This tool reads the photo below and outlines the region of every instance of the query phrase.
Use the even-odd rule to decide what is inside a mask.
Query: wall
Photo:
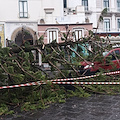
[[[103,9],[103,0],[88,0],[89,9],[90,10],[86,12],[83,10],[82,12],[82,7],[80,8],[81,12],[80,13],[72,14],[68,14],[64,15],[63,0],[28,0],[28,18],[19,18],[19,0],[0,0],[1,1],[0,6],[0,22],[4,22],[5,36],[5,38],[11,39],[12,34],[14,31],[15,30],[20,27],[29,27],[35,31],[36,32],[38,31],[37,27],[37,23],[41,24],[40,23],[40,19],[44,19],[46,25],[47,24],[76,24],[85,23],[85,18],[89,18],[89,23],[93,23],[93,27],[97,28],[97,23],[98,17]],[[118,0],[110,0],[111,14],[113,14],[109,17],[111,20],[111,26],[112,32],[116,32],[117,30],[117,18],[120,18],[120,14],[116,13],[117,6],[116,8],[116,1]],[[70,8],[76,8],[76,6],[80,6],[82,5],[81,1],[83,0],[67,0],[67,7]],[[51,14],[47,15],[45,12],[45,9],[53,9]],[[102,29],[101,28],[100,32],[103,32],[103,24],[101,25]],[[118,14],[117,17],[114,15]]]
[[[68,9],[70,7],[77,7],[75,6],[81,5],[81,0],[67,0],[67,5]]]
[[[43,35],[44,37],[44,43],[47,44],[48,44],[47,37],[47,29],[54,28],[58,29],[58,31],[62,33],[66,33],[66,27],[65,29],[66,24],[59,24],[61,25],[57,24],[55,26],[55,24],[41,25],[39,23],[38,28],[38,35],[39,37]],[[73,28],[80,28],[84,29],[84,36],[87,36],[88,34],[88,30],[92,30],[92,24],[90,23],[88,24],[68,24],[67,27],[68,25],[68,30],[70,30],[71,34],[73,32]],[[63,41],[61,41],[61,36],[59,32],[58,38],[58,40],[59,38],[58,43]]]

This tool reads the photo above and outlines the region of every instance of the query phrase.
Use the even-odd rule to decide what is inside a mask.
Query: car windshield
[[[107,51],[105,52],[103,52],[103,56],[105,56],[110,52]]]

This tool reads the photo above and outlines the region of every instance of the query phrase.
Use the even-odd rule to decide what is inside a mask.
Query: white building
[[[30,38],[34,40],[37,39],[37,25],[40,21],[40,19],[44,19],[45,21],[45,23],[55,23],[55,20],[52,19],[56,19],[55,18],[62,15],[61,9],[60,8],[62,3],[61,0],[57,1],[57,0],[21,0],[0,0],[0,21],[2,34],[4,31],[4,35],[1,35],[2,36],[2,37],[1,41],[3,46],[6,46],[6,39],[16,41],[16,43],[21,44],[21,40],[20,42],[15,39],[17,39],[21,37],[22,31],[28,31],[30,34],[31,35],[26,37],[29,39]],[[54,11],[54,14],[52,14],[50,13]]]
[[[101,36],[105,36],[107,30],[107,33],[112,39],[119,40],[119,36],[120,36],[119,32],[120,28],[120,0],[0,0],[0,40],[3,46],[6,46],[6,39],[15,41],[17,44],[21,45],[24,41],[20,41],[23,32],[27,33],[28,32],[30,34],[26,34],[26,38],[24,39],[30,40],[31,44],[34,44],[34,39],[35,41],[38,37],[38,24],[80,24],[84,24],[93,23],[93,28],[97,28],[97,21],[102,10],[106,7],[108,8],[108,13],[105,17],[104,15],[104,20],[102,24],[100,24],[98,31],[101,35]],[[116,37],[111,37],[114,35]]]

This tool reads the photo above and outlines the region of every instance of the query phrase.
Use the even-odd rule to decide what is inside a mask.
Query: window
[[[58,29],[48,29],[48,34],[47,32],[48,39],[48,43],[50,43],[55,40],[56,40],[57,43],[58,39]]]
[[[52,42],[52,41],[57,39],[57,36],[56,31],[49,31],[49,43]]]
[[[120,31],[120,19],[117,20],[118,31]]]
[[[74,40],[77,41],[81,39],[83,36],[84,38],[84,33],[82,28],[74,28],[73,30],[74,36]]]
[[[28,9],[27,0],[19,0],[19,14],[20,18],[27,18],[28,16]]]
[[[67,8],[67,0],[63,0],[64,8]]]
[[[104,0],[103,4],[105,8],[109,8],[109,0]]]
[[[106,59],[108,63],[109,60],[113,60],[120,59],[120,54],[119,50],[116,50],[114,51],[107,56]]]
[[[120,0],[117,0],[117,11],[119,11],[120,13]]]
[[[82,4],[85,8],[85,11],[88,11],[88,0],[82,0]]]
[[[110,31],[110,19],[104,19],[104,30],[106,31]]]
[[[119,59],[120,59],[120,51],[119,50],[115,50],[115,52],[113,52],[116,60],[116,58]]]
[[[80,40],[81,37],[82,39],[82,30],[75,30],[75,41]]]

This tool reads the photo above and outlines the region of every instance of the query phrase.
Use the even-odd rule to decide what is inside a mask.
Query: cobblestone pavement
[[[44,110],[38,110],[25,113],[27,112],[20,113],[22,112],[17,112],[12,116],[7,116],[3,118],[2,119],[2,115],[0,118],[1,118],[0,120],[120,120],[120,96],[100,95],[92,95],[91,97],[87,98],[83,98],[73,97],[68,99],[66,103],[59,104],[57,103],[52,105],[48,108]]]

